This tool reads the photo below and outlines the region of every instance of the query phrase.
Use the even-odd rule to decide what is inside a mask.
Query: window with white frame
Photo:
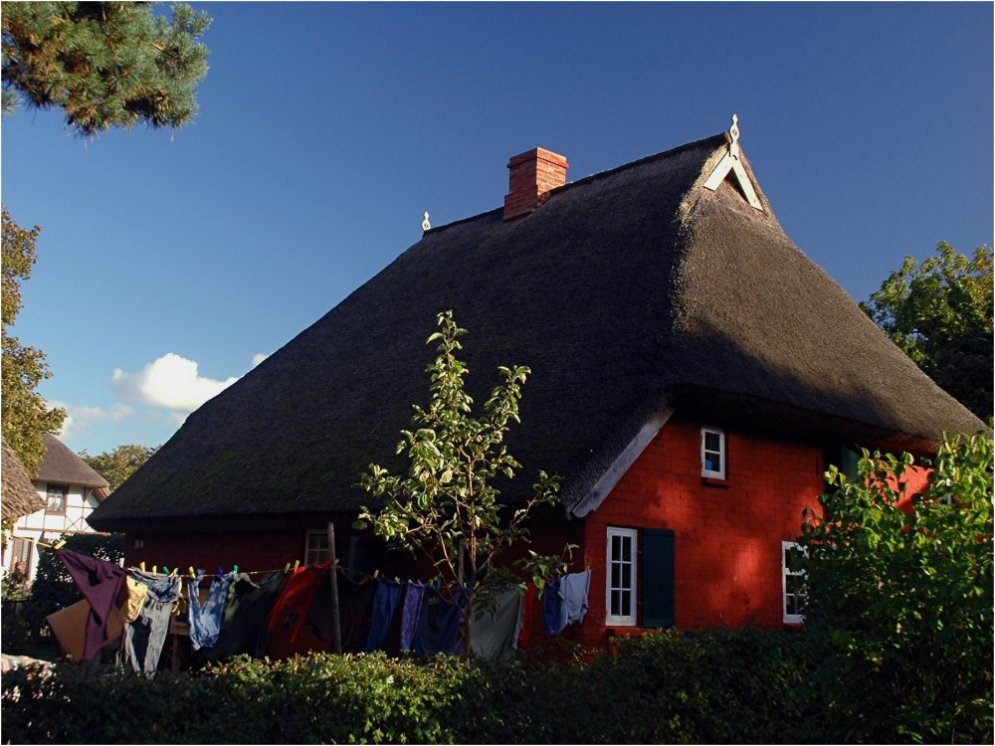
[[[805,578],[805,572],[800,566],[800,559],[807,555],[805,549],[792,541],[781,541],[782,592],[782,611],[784,623],[801,623],[805,620],[802,611],[804,597],[803,585]]]
[[[606,623],[610,625],[636,625],[637,530],[629,528],[607,527],[606,596]]]
[[[305,547],[305,564],[310,565],[321,564],[329,559],[329,550],[327,530],[325,529],[307,531]]]
[[[702,476],[717,479],[726,479],[726,458],[725,435],[724,430],[710,427],[701,427],[701,454]]]
[[[54,514],[65,514],[66,510],[66,498],[68,490],[67,486],[63,485],[47,484],[47,499],[46,512]]]

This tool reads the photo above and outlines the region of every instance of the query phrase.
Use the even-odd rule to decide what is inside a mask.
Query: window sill
[[[712,477],[707,477],[703,476],[701,479],[702,484],[705,486],[723,488],[728,488],[728,480]]]

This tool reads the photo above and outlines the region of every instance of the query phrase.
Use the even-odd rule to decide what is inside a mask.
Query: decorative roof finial
[[[738,115],[733,112],[731,120],[732,123],[728,135],[730,142],[730,155],[737,158],[739,157],[739,148],[738,143],[740,132],[738,125]]]
[[[430,219],[430,215],[428,211],[423,212],[423,218],[422,227],[423,231],[427,231],[431,229]]]

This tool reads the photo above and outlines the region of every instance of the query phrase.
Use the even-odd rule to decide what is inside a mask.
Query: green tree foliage
[[[437,315],[439,330],[428,338],[428,343],[437,342],[438,357],[426,367],[430,377],[431,403],[427,409],[414,405],[413,430],[404,430],[396,453],[406,453],[409,463],[407,474],[394,474],[374,463],[360,478],[363,489],[386,502],[378,513],[363,507],[358,523],[371,525],[377,535],[395,545],[422,555],[434,564],[444,582],[469,582],[471,606],[478,600],[486,604],[491,587],[511,580],[496,560],[510,547],[530,543],[526,521],[535,508],[556,504],[560,478],[540,471],[528,500],[505,520],[496,479],[512,479],[520,467],[503,442],[512,422],[518,422],[521,389],[531,371],[526,367],[499,367],[500,381],[493,389],[478,417],[472,414],[473,401],[463,388],[468,367],[455,356],[467,331],[456,326],[451,310]],[[551,559],[530,552],[532,565],[549,571]],[[468,635],[464,633],[464,646],[468,645]],[[465,614],[467,625],[473,615]]]
[[[906,453],[901,459],[864,452],[854,482],[832,467],[827,475],[832,490],[821,497],[825,520],[809,512],[804,525],[802,543],[807,550],[806,633],[818,647],[826,714],[846,742],[992,742],[993,553],[992,548],[993,441],[985,435],[947,440],[938,451],[926,489],[907,506],[899,507],[904,473],[914,460]]]
[[[193,11],[187,4],[174,4],[171,18],[153,15],[153,3],[110,2],[33,2],[6,4],[2,16],[4,111],[9,111],[17,96],[28,105],[37,108],[61,107],[65,112],[67,125],[85,137],[115,126],[128,128],[142,121],[154,128],[177,127],[192,120],[197,111],[195,87],[207,71],[207,47],[198,41],[212,20],[206,13]]]
[[[20,282],[29,278],[36,258],[36,238],[41,229],[37,226],[30,230],[22,228],[13,220],[4,206],[2,212],[2,375],[2,392],[0,398],[3,437],[18,455],[29,474],[35,474],[45,452],[42,434],[46,432],[58,432],[66,416],[63,409],[49,409],[36,389],[42,381],[51,377],[43,352],[33,347],[23,347],[17,338],[8,334],[8,327],[13,324],[22,304]]]
[[[944,241],[937,246],[937,254],[918,264],[914,258],[907,256],[901,269],[891,273],[879,289],[861,307],[916,364],[944,389],[983,420],[993,412],[993,294],[993,253],[990,247],[978,247],[971,257],[961,254]]]
[[[91,456],[85,451],[79,454],[83,461],[109,482],[109,487],[111,491],[115,490],[136,471],[158,450],[158,446],[154,447],[149,447],[136,444],[129,444],[120,446],[109,452],[105,452]]]

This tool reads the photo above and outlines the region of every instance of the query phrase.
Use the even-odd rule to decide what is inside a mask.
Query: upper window
[[[805,572],[800,566],[800,558],[806,555],[805,549],[793,541],[781,541],[782,582],[782,610],[784,623],[800,623],[804,621],[804,615],[802,609],[804,598],[803,586],[805,578]]]
[[[327,530],[322,529],[318,530],[310,530],[307,532],[305,548],[305,564],[310,565],[321,564],[329,559],[329,550]]]
[[[637,533],[636,529],[612,527],[607,527],[607,552],[606,623],[610,625],[636,625],[636,584],[637,560],[636,549]]]
[[[726,475],[726,459],[725,434],[724,430],[704,426],[701,430],[701,453],[702,477],[725,479]]]
[[[66,511],[66,503],[67,487],[63,485],[59,485],[47,484],[47,500],[46,513],[64,514]]]

